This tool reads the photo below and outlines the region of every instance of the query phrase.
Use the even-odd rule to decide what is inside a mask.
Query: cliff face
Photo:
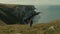
[[[1,9],[0,14],[0,19],[4,21],[5,23],[10,24],[17,24],[15,23],[22,24],[27,24],[31,21],[29,20],[34,18],[33,17],[39,14],[41,12],[37,12],[33,11],[35,10],[35,7],[32,5],[9,5],[1,4],[0,7],[0,11]],[[30,20],[32,21],[34,20]]]

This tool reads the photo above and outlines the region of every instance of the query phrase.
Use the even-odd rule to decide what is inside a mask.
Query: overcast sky
[[[30,5],[28,4],[32,5],[30,4],[35,5],[59,5],[60,4],[60,0],[0,0],[0,3],[4,3],[11,4],[23,4]]]

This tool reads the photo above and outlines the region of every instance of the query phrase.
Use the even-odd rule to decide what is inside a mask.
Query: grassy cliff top
[[[44,34],[46,31],[46,34],[60,34],[60,20],[54,20],[54,21],[47,23],[37,24],[33,24],[33,27],[29,27],[29,23],[28,25],[21,25],[17,24],[11,25],[2,25],[4,26],[1,25],[0,27],[0,34],[14,34],[18,33],[27,34]],[[49,30],[47,29],[51,26],[53,26],[56,25],[57,26],[55,31],[53,30]],[[0,23],[1,24],[1,22],[3,23],[1,20]]]

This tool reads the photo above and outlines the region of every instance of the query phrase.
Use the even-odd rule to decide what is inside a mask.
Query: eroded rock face
[[[4,21],[5,23],[10,24],[28,24],[30,22],[32,25],[34,16],[38,15],[40,12],[35,12],[34,9],[35,11],[35,7],[32,5],[17,5],[13,8],[5,7],[0,7],[0,11],[1,10],[0,13],[0,19]],[[1,12],[3,12],[8,16],[6,16],[3,14]]]

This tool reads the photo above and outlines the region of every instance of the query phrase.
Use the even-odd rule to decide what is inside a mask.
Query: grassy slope
[[[34,26],[30,28],[29,25],[20,25],[14,24],[16,25],[6,25],[0,26],[0,34],[13,34],[17,33],[28,34],[44,34],[45,31],[46,33],[47,34],[60,34],[60,20],[55,20],[57,21],[51,21],[53,22],[43,24],[39,24],[33,25]],[[49,27],[53,25],[57,25],[57,27],[55,31],[51,30],[48,30],[48,26]]]

